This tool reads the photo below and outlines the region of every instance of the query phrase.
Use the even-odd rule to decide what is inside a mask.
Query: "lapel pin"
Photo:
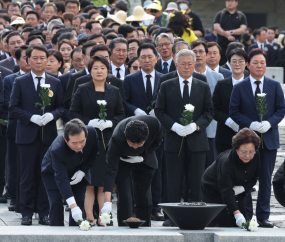
[[[111,82],[108,83],[111,84]]]

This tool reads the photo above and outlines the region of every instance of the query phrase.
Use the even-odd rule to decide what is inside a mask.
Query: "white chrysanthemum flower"
[[[90,229],[90,225],[88,221],[84,220],[86,221],[82,221],[79,227],[80,227],[80,229],[84,231],[88,231]]]
[[[256,232],[258,229],[259,224],[257,223],[255,215],[251,220],[249,226],[249,230],[252,232]]]
[[[102,223],[109,224],[111,219],[109,218],[112,216],[108,215],[110,214],[105,213],[101,214],[100,218]]]
[[[41,88],[50,88],[50,84],[40,84]]]
[[[97,104],[106,106],[107,102],[104,100],[99,100],[98,99]]]
[[[266,95],[266,93],[261,93],[256,95],[259,97],[265,97]]]
[[[124,78],[119,78],[123,81],[124,81]]]
[[[187,111],[194,112],[194,108],[196,108],[194,106],[190,104],[186,104],[185,107],[185,108]]]

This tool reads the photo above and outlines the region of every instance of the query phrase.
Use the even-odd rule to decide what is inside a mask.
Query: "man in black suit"
[[[4,60],[0,61],[0,66],[4,67],[12,71],[13,71],[15,65],[17,65],[15,56],[15,52],[20,46],[24,44],[24,39],[22,35],[18,32],[12,32],[7,35],[6,40],[7,44],[7,48],[11,56],[11,57],[8,58]]]
[[[5,167],[6,149],[6,142],[5,133],[3,129],[4,127],[2,124],[0,127],[0,143],[1,141],[0,149],[1,153],[0,154],[0,203],[7,203],[7,197],[3,195],[2,195],[4,190],[5,184]],[[0,75],[0,114],[1,118],[3,118],[3,114],[2,111],[4,108],[4,94],[3,90],[4,90],[2,81],[2,77]]]
[[[133,204],[131,196],[131,190],[133,186],[133,193],[136,217],[146,221],[142,226],[151,227],[151,215],[152,207],[150,186],[155,169],[157,169],[157,161],[155,151],[159,146],[162,140],[163,134],[161,125],[157,118],[150,116],[143,115],[138,117],[131,117],[123,120],[117,125],[109,142],[107,154],[107,166],[104,178],[105,203],[101,213],[108,213],[112,212],[111,194],[114,184],[116,184],[118,193],[117,211],[118,223],[119,226],[127,226],[122,222],[133,215]],[[131,185],[131,178],[133,184]]]
[[[119,89],[121,95],[125,110],[126,110],[125,92],[124,91],[123,82],[122,80],[117,78],[113,75],[109,73],[106,79],[106,83],[107,83],[116,87]],[[110,57],[111,53],[109,48],[107,46],[103,45],[96,45],[91,49],[90,53],[90,57],[92,57],[95,55],[100,55],[104,57],[110,62]],[[89,73],[88,75],[81,77],[77,78],[75,82],[72,94],[73,95],[76,91],[79,85],[86,83],[93,80],[91,75]]]
[[[206,153],[209,147],[206,128],[213,119],[213,107],[211,97],[211,93],[209,85],[192,77],[194,71],[196,56],[193,51],[184,49],[178,52],[176,56],[176,66],[179,76],[163,83],[158,94],[155,110],[155,114],[162,124],[165,129],[165,136],[164,147],[166,160],[167,178],[167,187],[168,203],[179,202],[181,198],[182,185],[184,176],[186,162],[188,164],[190,195],[191,201],[201,201],[201,180],[205,167]],[[194,106],[193,122],[185,126],[181,125],[180,119],[187,103]],[[176,225],[172,221],[172,226]]]
[[[59,80],[45,73],[45,69],[47,64],[47,50],[44,45],[36,44],[29,47],[26,52],[28,64],[31,66],[31,72],[15,79],[11,94],[9,110],[9,117],[18,119],[16,135],[16,144],[18,144],[20,160],[21,183],[20,188],[20,207],[22,215],[21,225],[32,225],[33,203],[37,203],[39,218],[39,223],[45,225],[49,225],[48,215],[49,207],[48,198],[41,179],[40,172],[40,167],[42,158],[57,135],[56,121],[63,115],[64,109],[62,101],[61,86]],[[51,104],[45,107],[44,114],[40,107],[36,107],[36,103],[41,102],[39,95],[43,84],[50,85],[50,95]]]
[[[229,116],[229,109],[230,99],[233,88],[233,86],[248,76],[244,76],[244,70],[248,60],[247,53],[242,49],[238,48],[233,50],[232,50],[228,56],[228,62],[230,63],[232,70],[232,76],[223,80],[218,81],[215,87],[212,99],[213,99],[214,111],[214,118],[217,122],[217,128],[215,141],[218,154],[232,148],[232,137],[239,131],[239,127]]]
[[[275,37],[275,33],[276,27],[274,26],[270,26],[269,28],[268,26],[267,32],[267,36],[266,43],[272,46],[273,48],[273,60],[275,61],[274,63],[274,67],[275,65],[276,60],[277,62],[278,57],[278,53],[280,49],[280,45],[279,44],[274,42]]]
[[[126,39],[124,38],[119,37],[119,38],[114,39],[110,42],[109,47],[111,51],[111,65],[110,63],[111,74],[112,74],[118,78],[124,80],[125,77],[129,74],[130,74],[126,65],[123,64],[126,62],[128,47],[128,43]]]
[[[90,52],[93,46],[97,45],[98,44],[94,41],[88,41],[88,43],[85,43],[82,48],[82,53],[83,59],[85,66],[86,67],[82,70],[72,74],[70,74],[68,83],[67,84],[66,90],[64,98],[64,102],[65,108],[69,110],[71,104],[72,98],[72,93],[74,86],[75,80],[80,77],[88,75],[89,73],[88,69],[87,69],[89,61],[90,61]]]
[[[257,42],[249,46],[248,51],[248,55],[253,48],[259,48],[266,52],[266,61],[267,67],[274,67],[274,62],[275,64],[276,59],[272,59],[274,58],[274,54],[273,47],[270,45],[266,43],[267,34],[267,28],[263,27],[255,31],[256,38]]]
[[[11,199],[10,204],[8,207],[9,211],[14,211],[16,202],[17,174],[17,162],[19,154],[18,153],[18,147],[15,142],[17,123],[17,119],[10,118],[8,112],[8,122],[6,134],[7,142],[7,154],[8,163],[7,182],[6,189]],[[17,63],[20,68],[19,72],[14,73],[5,77],[3,81],[4,85],[4,106],[7,112],[8,108],[9,110],[9,105],[11,93],[15,78],[21,75],[28,73],[31,69],[29,65],[26,61],[26,51],[29,47],[27,45],[23,45],[18,49],[16,50],[15,54]]]
[[[90,126],[85,126],[81,120],[77,119],[73,119],[66,124],[64,130],[64,135],[62,134],[57,137],[51,145],[44,157],[41,167],[42,179],[49,199],[50,207],[49,216],[50,222],[50,226],[64,226],[64,221],[62,199],[63,197],[71,209],[69,220],[69,226],[78,226],[77,221],[83,219],[82,212],[84,209],[84,204],[86,187],[91,181],[90,169],[94,164],[99,152],[98,136],[96,130]]]
[[[155,43],[157,47],[156,48],[161,57],[157,62],[155,66],[155,70],[163,74],[167,74],[168,73],[176,70],[175,64],[172,57],[172,48],[174,43],[174,39],[169,35],[165,33],[161,33],[160,35],[156,37]]]

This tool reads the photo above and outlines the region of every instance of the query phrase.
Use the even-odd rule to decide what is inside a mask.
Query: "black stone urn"
[[[164,203],[158,204],[163,210],[170,218],[180,229],[187,230],[203,230],[227,205],[223,204],[218,204],[194,202],[195,203]]]

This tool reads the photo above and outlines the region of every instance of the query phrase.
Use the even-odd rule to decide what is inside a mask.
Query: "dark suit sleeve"
[[[256,161],[255,160],[256,167],[254,176],[243,185],[243,186],[245,189],[245,194],[249,193],[253,187],[256,183],[259,177],[260,169],[260,155],[258,150],[256,153],[256,156],[254,157]]]
[[[70,109],[72,96],[72,93],[75,81],[74,76],[74,74],[71,74],[69,78],[69,81],[68,81],[66,90],[64,100],[64,104],[67,109]]]
[[[10,80],[6,77],[4,79],[4,106],[8,111],[10,98],[12,87],[10,84]]]
[[[116,127],[116,126],[119,122],[125,118],[125,113],[122,100],[119,90],[117,93],[117,97],[118,97],[116,101],[115,115],[114,116],[111,120],[113,124],[113,128]]]
[[[0,111],[1,113],[4,107],[4,89],[2,79],[0,79]]]
[[[222,112],[222,108],[221,107],[222,103],[221,98],[223,94],[221,92],[221,85],[222,83],[218,81],[215,87],[213,94],[212,101],[213,99],[214,113],[214,119],[218,122],[224,124],[229,117],[229,115],[225,113]]]
[[[73,94],[77,91],[79,84],[80,86],[79,80],[78,78],[77,80],[75,80],[74,86],[72,91],[72,95],[75,95]]]
[[[79,119],[83,121],[86,126],[89,123],[90,119],[82,115],[81,116],[82,104],[82,97],[81,88],[79,87],[73,97],[71,105],[69,111],[69,115],[70,119],[78,118]]]
[[[10,101],[9,111],[11,115],[11,117],[19,119],[19,120],[27,125],[29,125],[31,117],[33,116],[33,114],[22,109],[21,108],[21,91],[20,80],[17,78],[16,78],[12,89]]]
[[[123,81],[124,87],[125,95],[128,111],[130,114],[134,114],[134,111],[138,108],[136,107],[135,106],[131,104],[132,95],[131,94],[131,86],[130,81],[131,83],[131,78],[125,77],[124,82]]]
[[[163,133],[162,126],[158,120],[157,120],[156,124],[154,128],[155,132],[155,136],[156,137],[152,138],[152,142],[148,150],[148,153],[154,152],[160,145],[162,141],[163,135]]]
[[[91,154],[88,157],[86,161],[81,169],[86,175],[87,173],[94,165],[98,155],[99,155],[99,141],[97,133],[95,129],[95,128],[92,127],[92,131],[89,128],[88,132],[89,132],[88,136],[89,140],[90,138],[94,140],[94,144],[91,150]],[[92,134],[90,133],[92,132]]]
[[[213,105],[212,101],[210,88],[209,85],[207,85],[203,84],[205,85],[204,100],[204,106],[203,104],[204,109],[203,114],[195,120],[196,125],[197,124],[199,128],[198,132],[200,132],[206,129],[206,128],[210,123],[213,119],[214,113]]]
[[[53,114],[54,120],[58,120],[64,113],[65,109],[63,105],[62,92],[60,81],[57,81],[57,87],[56,104],[56,108],[55,110],[51,112]]]

